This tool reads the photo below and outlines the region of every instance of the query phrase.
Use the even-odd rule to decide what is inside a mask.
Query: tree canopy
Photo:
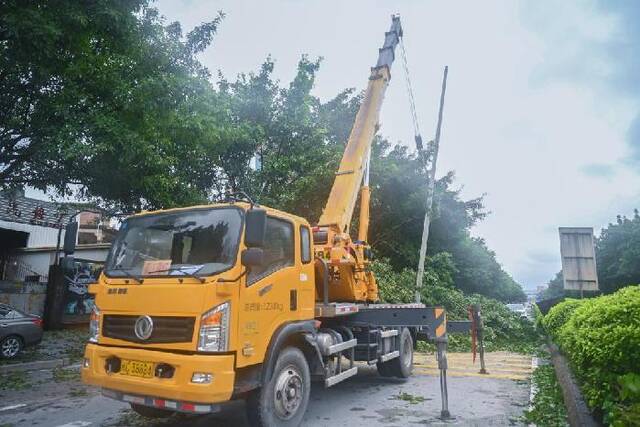
[[[208,70],[196,58],[211,43],[224,14],[185,33],[178,23],[167,23],[146,1],[122,2],[101,1],[85,2],[30,2],[0,1],[0,137],[0,178],[3,186],[24,185],[65,193],[127,211],[180,206],[209,201],[230,192],[243,190],[264,204],[317,221],[325,204],[362,96],[356,89],[345,89],[325,103],[311,93],[322,61],[302,56],[294,79],[284,86],[273,77],[274,61],[268,57],[259,70],[232,78],[219,74],[215,85]],[[463,200],[450,172],[437,181],[429,248],[430,281],[509,301],[525,299],[522,290],[502,268],[483,240],[471,237],[469,229],[486,215],[482,198]],[[376,254],[397,271],[416,268],[420,243],[428,176],[422,161],[406,146],[391,143],[379,134],[374,140],[371,163],[371,186],[372,190],[370,240]]]
[[[3,186],[23,185],[65,193],[75,190],[83,197],[100,199],[104,203],[130,207],[136,209],[182,204],[204,199],[200,189],[212,185],[215,177],[207,168],[219,154],[215,138],[225,130],[217,126],[218,119],[225,114],[223,104],[218,102],[208,80],[209,72],[196,60],[196,55],[209,45],[223,15],[184,34],[178,23],[164,25],[162,17],[144,1],[96,1],[26,2],[5,0],[0,3],[0,178]]]

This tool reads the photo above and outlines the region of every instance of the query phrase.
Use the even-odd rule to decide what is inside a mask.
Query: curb
[[[70,361],[65,358],[63,359],[58,359],[46,360],[22,363],[10,364],[4,365],[0,365],[0,374],[12,372],[30,371],[34,370],[47,369],[51,369],[68,365]]]
[[[557,346],[549,340],[547,346],[550,352],[552,361],[558,381],[562,390],[563,398],[567,411],[569,424],[573,427],[598,427],[603,425],[593,418],[586,404],[579,388],[572,374],[566,359],[560,352]]]
[[[530,386],[529,405],[528,409],[530,412],[533,408],[533,401],[535,397],[538,392],[538,388],[531,377]],[[533,355],[531,364],[532,370],[532,375],[537,368],[540,364],[539,358]],[[527,423],[528,427],[536,427],[536,423]]]

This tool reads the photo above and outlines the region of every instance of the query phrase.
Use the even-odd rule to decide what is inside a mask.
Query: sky
[[[214,17],[219,9],[226,14],[212,45],[201,55],[201,61],[216,75],[219,69],[227,78],[257,70],[269,54],[276,63],[275,74],[285,86],[293,78],[300,55],[324,58],[313,93],[327,101],[347,87],[363,90],[393,13],[400,13],[420,127],[425,141],[434,135],[443,68],[448,64],[449,72],[437,176],[454,170],[464,198],[483,196],[490,215],[472,230],[473,235],[484,238],[507,272],[528,289],[549,281],[560,268],[558,226],[591,226],[598,232],[619,214],[630,215],[640,204],[640,88],[640,24],[640,1],[601,1],[468,1],[296,0],[230,1],[162,0],[154,4],[169,22],[178,20],[185,31]],[[413,132],[403,68],[397,60],[382,111],[380,133],[395,143],[412,144]]]

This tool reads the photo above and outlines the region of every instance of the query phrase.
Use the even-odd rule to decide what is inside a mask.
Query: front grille
[[[151,316],[153,323],[153,330],[151,335],[148,339],[144,340],[139,339],[135,334],[134,325],[139,316],[117,315],[103,315],[102,335],[106,337],[141,343],[174,343],[191,342],[193,336],[195,317]]]

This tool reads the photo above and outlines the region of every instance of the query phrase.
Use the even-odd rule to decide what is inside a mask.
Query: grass
[[[80,379],[80,373],[78,369],[72,369],[74,368],[68,369],[58,367],[53,370],[53,377],[54,381],[58,383],[61,382],[72,381]]]
[[[27,372],[21,371],[16,371],[18,372],[13,372],[0,376],[0,390],[19,390],[31,388],[31,384],[29,381]]]
[[[555,375],[555,371],[552,365],[541,365],[533,372],[532,379],[533,384],[537,387],[537,391],[532,403],[532,408],[524,413],[524,420],[528,423],[533,423],[539,426],[558,427],[568,426],[567,414],[561,390]]]

